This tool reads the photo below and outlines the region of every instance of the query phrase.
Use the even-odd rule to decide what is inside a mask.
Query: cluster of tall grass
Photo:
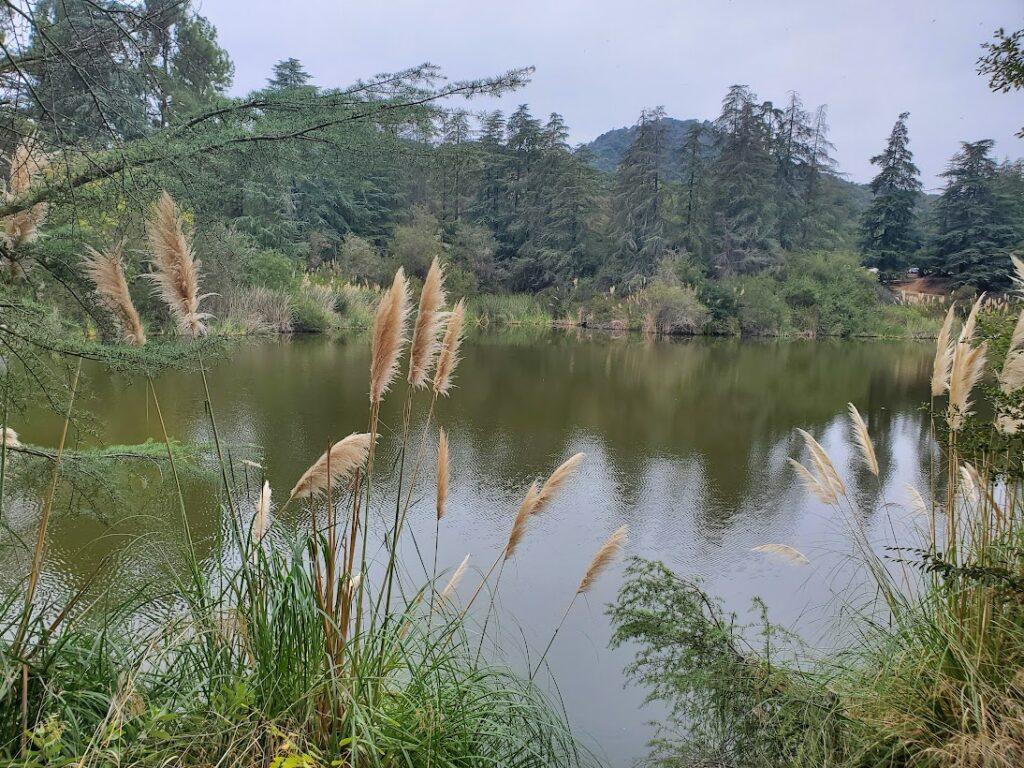
[[[181,481],[181,451],[167,432],[154,379],[147,381],[173,482],[175,515],[181,536],[177,560],[157,591],[122,600],[88,582],[70,596],[45,590],[47,529],[70,455],[66,441],[79,387],[80,368],[74,372],[61,441],[48,457],[52,470],[42,491],[31,564],[23,586],[0,599],[0,757],[20,765],[431,766],[562,766],[589,763],[561,715],[533,683],[578,597],[586,593],[620,550],[626,530],[615,531],[593,557],[544,649],[523,675],[480,657],[505,565],[516,554],[533,522],[574,475],[584,456],[576,454],[528,490],[509,524],[509,537],[466,601],[459,599],[459,583],[470,576],[468,555],[453,569],[438,563],[438,539],[444,535],[450,472],[448,435],[434,419],[437,400],[453,394],[466,318],[465,301],[448,308],[442,266],[435,258],[423,284],[413,324],[409,282],[400,268],[373,315],[366,429],[329,442],[279,505],[258,463],[239,468],[222,444],[200,343],[193,358],[201,378],[227,535],[211,560],[199,559]],[[184,337],[197,340],[208,331],[199,268],[175,202],[164,193],[154,206],[149,225],[153,284]],[[124,346],[141,351],[147,343],[116,248],[90,254],[89,273]],[[408,515],[432,479],[435,523],[434,559],[424,581],[414,583],[400,553],[412,543]],[[14,429],[4,425],[0,445],[0,517],[4,508],[4,483],[23,448]],[[406,390],[401,424],[384,424],[380,408],[403,377]],[[397,441],[397,464],[381,469],[377,451],[384,440]],[[288,510],[303,522],[295,528],[278,524]],[[393,491],[383,494],[387,472],[398,474]]]
[[[480,294],[473,297],[469,305],[470,314],[477,324],[483,326],[497,325],[504,326],[535,325],[548,327],[552,322],[552,315],[544,306],[539,298],[531,294]]]
[[[933,456],[928,488],[907,488],[908,502],[883,500],[877,509],[864,509],[824,447],[807,432],[801,432],[809,462],[792,462],[798,477],[846,531],[856,561],[879,599],[871,609],[850,612],[852,647],[820,659],[810,655],[762,614],[761,624],[744,628],[697,584],[678,577],[661,564],[635,560],[611,614],[615,627],[614,643],[638,643],[639,652],[629,672],[669,707],[670,714],[653,744],[652,763],[666,765],[894,767],[1007,768],[1024,764],[1024,449],[1020,438],[1024,421],[1024,316],[983,314],[984,297],[977,300],[956,331],[956,307],[950,307],[938,335],[931,385],[931,436],[923,454]],[[861,460],[861,471],[878,479],[881,471],[867,423],[852,403],[849,428]],[[805,567],[810,560],[788,544],[770,543],[755,549]],[[872,519],[893,535],[883,543],[870,529]],[[1024,263],[1013,260],[1020,280],[1024,282]]]

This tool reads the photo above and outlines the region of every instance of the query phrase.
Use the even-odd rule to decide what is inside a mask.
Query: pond
[[[811,646],[828,647],[841,635],[836,620],[858,579],[846,564],[851,545],[830,512],[800,487],[786,459],[804,455],[795,428],[804,427],[824,443],[862,502],[868,527],[883,527],[882,501],[905,502],[905,483],[923,486],[929,423],[919,406],[927,400],[932,346],[920,343],[798,341],[770,342],[710,339],[651,340],[540,331],[479,334],[467,341],[453,396],[437,404],[436,419],[449,432],[452,458],[450,510],[442,525],[438,561],[449,570],[470,552],[472,568],[460,587],[464,600],[506,539],[515,510],[528,485],[577,451],[588,454],[580,473],[534,525],[502,578],[497,627],[503,661],[520,668],[545,645],[593,552],[614,529],[628,523],[630,536],[626,554],[662,559],[685,577],[698,577],[732,609],[745,616],[755,595],[764,599],[774,619],[796,629]],[[209,379],[221,437],[240,456],[246,446],[254,446],[279,501],[303,471],[330,441],[366,427],[368,350],[365,340],[298,339],[241,344],[210,365]],[[608,650],[610,628],[604,611],[621,583],[622,560],[574,608],[549,657],[551,675],[539,678],[562,702],[581,738],[611,765],[627,765],[643,755],[658,708],[643,706],[644,691],[627,686],[622,669],[631,659],[630,649]],[[118,502],[93,497],[71,512],[59,510],[51,525],[45,585],[52,590],[73,588],[113,555],[121,585],[154,577],[181,537],[174,510],[154,488],[152,473],[127,478]],[[161,434],[145,384],[90,371],[82,400],[99,425],[88,442],[130,444]],[[175,371],[155,381],[169,432],[178,440],[210,443],[201,380],[195,371]],[[216,559],[223,524],[212,477],[188,483],[191,523],[202,557]],[[881,465],[881,482],[857,469],[845,411],[853,401],[869,421]],[[379,465],[388,474],[402,420],[403,386],[385,403]],[[410,526],[421,546],[433,546],[433,480],[414,497]],[[18,427],[24,441],[55,446],[61,424],[40,414]],[[790,543],[812,560],[802,568],[749,550],[760,543]],[[34,536],[36,511],[24,502],[11,511],[14,529]],[[409,546],[403,560],[409,583],[423,583],[423,568]],[[290,511],[276,526],[304,525],[302,510]],[[419,435],[427,396],[418,399],[413,434]],[[5,566],[6,581],[20,576],[23,562]]]

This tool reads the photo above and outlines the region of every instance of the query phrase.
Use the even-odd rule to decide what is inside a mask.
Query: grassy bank
[[[53,450],[22,445],[4,404],[5,425],[0,433],[0,520],[13,504],[38,508],[38,519],[27,541],[14,535],[4,544],[28,561],[26,580],[0,599],[0,758],[9,764],[32,766],[85,765],[338,766],[567,766],[593,762],[570,732],[563,715],[533,683],[561,626],[553,627],[550,641],[520,674],[480,657],[504,567],[528,537],[533,520],[570,481],[584,456],[573,456],[526,490],[519,510],[509,510],[509,539],[471,572],[469,555],[459,563],[437,562],[437,541],[446,534],[449,458],[448,437],[435,418],[434,405],[452,391],[466,319],[464,302],[447,307],[441,266],[435,261],[427,274],[411,328],[411,288],[401,269],[379,298],[370,323],[369,407],[364,430],[330,442],[288,493],[270,489],[258,464],[241,461],[221,442],[204,353],[209,351],[192,254],[172,200],[164,198],[154,211],[151,229],[160,294],[187,343],[176,346],[178,357],[203,383],[205,413],[214,442],[199,460],[164,431],[164,444],[129,447],[139,460],[158,461],[170,493],[163,507],[176,523],[179,546],[167,553],[159,581],[125,597],[114,574],[98,572],[69,595],[47,583],[47,529],[57,506],[74,508],[78,488],[67,487],[81,458],[65,440],[78,413],[82,350],[111,347],[125,366],[145,362],[149,345],[118,260],[105,260],[92,272],[100,299],[125,343],[63,349],[72,363],[65,387],[63,438]],[[182,478],[199,462],[220,477],[218,505],[226,525],[210,560],[199,559]],[[426,578],[414,579],[400,553],[410,545],[407,513],[424,493],[434,506],[434,541],[423,542]],[[625,528],[612,534],[568,595],[565,617],[614,558],[625,537]],[[380,419],[381,405],[401,383],[405,404],[401,423],[387,424]],[[163,413],[151,377],[148,383],[155,420],[164,429]],[[374,460],[385,441],[397,464]],[[45,483],[28,487],[16,481],[29,475],[44,476]],[[275,523],[297,515],[298,528]]]
[[[616,643],[635,643],[640,650],[629,672],[671,711],[652,747],[652,763],[668,766],[727,766],[761,768],[780,766],[1010,768],[1024,761],[1024,692],[1020,671],[1024,656],[1024,447],[1021,436],[1024,395],[1024,321],[1005,314],[978,315],[979,301],[956,335],[945,325],[938,342],[930,412],[939,454],[929,470],[929,487],[908,490],[909,501],[880,501],[878,509],[863,509],[826,452],[810,435],[804,435],[808,460],[795,467],[798,475],[855,543],[855,560],[876,590],[877,604],[867,610],[847,612],[847,633],[855,640],[847,651],[823,657],[810,655],[763,613],[760,625],[743,627],[697,584],[685,581],[657,562],[635,561],[612,612]],[[851,437],[860,449],[861,472],[879,477],[881,471],[867,426],[851,406]],[[801,553],[778,541],[759,548],[798,567],[813,567]],[[865,526],[875,516],[895,532],[886,547],[872,542]],[[895,530],[917,530],[916,538],[896,537]]]

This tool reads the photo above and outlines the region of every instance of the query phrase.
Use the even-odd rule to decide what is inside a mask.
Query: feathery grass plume
[[[1024,419],[1015,417],[1011,414],[1007,413],[999,413],[995,421],[995,426],[998,432],[1005,435],[1016,435],[1024,426]]]
[[[452,385],[452,377],[460,359],[459,354],[463,336],[465,309],[465,299],[460,299],[449,316],[434,375],[433,386],[435,393],[447,396]]]
[[[33,138],[26,138],[15,149],[10,159],[9,176],[5,198],[10,201],[28,192],[50,162],[49,156],[40,151]],[[47,202],[40,202],[5,219],[4,224],[4,233],[7,242],[12,249],[32,242],[38,237],[38,230],[45,219],[48,208]]]
[[[838,499],[829,485],[820,480],[806,467],[801,462],[789,457],[789,461],[796,471],[807,489],[821,501],[826,504],[835,504]]]
[[[418,310],[410,347],[408,381],[415,389],[421,389],[427,385],[429,373],[441,349],[440,335],[444,324],[445,316],[441,310],[446,300],[444,289],[444,272],[436,256],[431,264],[422,288]]]
[[[914,513],[922,515],[927,513],[928,507],[922,495],[918,489],[910,484],[906,484],[905,489],[911,505],[911,509]]]
[[[465,573],[467,569],[470,558],[468,553],[449,579],[441,594],[442,601],[450,600],[454,592]]]
[[[436,514],[436,519],[439,521],[445,516],[449,482],[449,452],[447,435],[444,429],[440,428],[439,433],[437,467]]]
[[[1020,258],[1011,253],[1010,258],[1016,274],[1012,278],[1019,292],[1020,291],[1024,291],[1024,262]]]
[[[969,343],[973,338],[976,327],[978,316],[985,300],[986,294],[983,292],[974,303],[962,328],[959,337],[959,341],[963,343]]]
[[[987,350],[987,341],[975,347],[971,346],[969,337],[962,334],[954,352],[949,387],[948,422],[951,430],[958,431],[962,428],[966,419],[971,413],[971,392],[984,373]]]
[[[976,469],[972,464],[966,462],[959,467],[959,472],[961,480],[961,489],[965,498],[973,505],[978,502],[979,496],[980,477]]]
[[[85,270],[102,302],[112,315],[124,341],[131,346],[143,346],[146,341],[145,333],[138,313],[132,301],[123,268],[123,242],[108,252],[101,252],[86,245],[87,254],[84,260]]]
[[[551,474],[538,493],[531,510],[531,514],[538,514],[547,506],[558,491],[574,474],[585,457],[585,453],[577,453],[564,462]]]
[[[504,559],[508,560],[515,552],[525,534],[528,520],[533,512],[539,491],[535,480],[531,485],[518,510],[505,548]]]
[[[151,216],[147,223],[148,238],[156,270],[145,276],[156,283],[158,293],[184,332],[194,338],[205,335],[206,331],[205,321],[210,317],[209,313],[200,312],[200,304],[205,297],[198,294],[198,286],[200,262],[195,259],[191,244],[183,231],[181,213],[179,208],[169,193],[163,191],[153,206]]]
[[[1024,310],[1022,310],[1018,317],[1014,330],[1011,336],[1009,351],[1013,351],[1021,348],[1024,343]]]
[[[628,526],[623,525],[614,532],[605,542],[592,559],[582,580],[576,592],[577,595],[587,593],[603,572],[611,563],[627,539]]]
[[[371,436],[367,433],[353,433],[335,444],[318,459],[300,478],[290,493],[290,499],[312,497],[327,490],[328,484],[336,485],[338,481],[348,476],[366,461],[370,444]],[[328,463],[330,470],[330,477],[328,477]]]
[[[811,454],[817,473],[818,481],[830,488],[835,496],[844,496],[846,492],[845,486],[828,454],[816,439],[805,430],[798,428],[797,432],[801,434],[806,446]]]
[[[848,406],[855,438],[869,471],[877,477],[879,474],[879,467],[874,446],[865,421],[852,401]]]
[[[810,560],[804,555],[792,546],[781,544],[764,544],[753,547],[750,551],[754,552],[775,555],[788,561],[796,565],[806,565],[810,564]]]
[[[938,334],[936,344],[936,352],[933,364],[933,371],[931,379],[931,395],[936,398],[948,390],[951,368],[953,359],[952,328],[955,317],[955,304],[951,304]]]
[[[391,286],[383,295],[378,306],[373,323],[371,347],[370,390],[370,403],[379,404],[393,382],[406,338],[406,323],[410,308],[408,281],[401,266],[396,272]]]
[[[258,546],[268,531],[270,526],[271,490],[269,481],[265,481],[262,488],[256,507],[251,529],[250,533],[252,542],[254,546]]]
[[[5,446],[9,448],[21,448],[22,444],[16,431],[9,427],[0,426],[0,439]]]
[[[998,378],[1001,390],[1005,393],[1009,394],[1024,386],[1024,350],[1011,350],[1008,354]]]

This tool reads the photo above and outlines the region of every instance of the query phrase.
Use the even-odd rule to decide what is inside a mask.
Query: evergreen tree
[[[688,131],[681,149],[684,172],[682,184],[683,188],[680,198],[680,215],[682,223],[681,243],[683,248],[694,254],[703,255],[707,246],[707,211],[709,154],[707,145],[709,140],[710,128],[705,122],[697,122]]]
[[[891,132],[884,152],[871,158],[871,163],[879,167],[879,171],[870,184],[874,197],[862,220],[861,246],[865,255],[864,264],[878,268],[882,273],[895,272],[906,268],[910,256],[919,246],[915,212],[921,188],[918,170],[909,147],[907,124],[909,113],[905,112],[900,114]]]
[[[149,125],[145,98],[146,81],[129,46],[112,45],[105,56],[72,57],[65,52],[74,49],[78,40],[85,35],[115,41],[120,39],[120,31],[108,3],[89,0],[41,0],[36,7],[36,16],[26,60],[25,72],[30,82],[32,117],[62,142],[84,141],[98,145],[111,141],[129,140],[144,135]]]
[[[722,112],[715,124],[719,132],[719,153],[713,168],[713,211],[714,259],[717,270],[722,275],[755,271],[768,265],[773,259],[777,246],[775,235],[777,224],[775,177],[776,166],[769,151],[772,136],[767,109],[755,102],[755,97],[746,85],[733,85],[723,101]]]
[[[813,131],[810,124],[810,117],[797,93],[793,91],[789,95],[789,101],[785,109],[766,111],[771,120],[769,126],[775,163],[776,206],[778,211],[778,240],[785,249],[795,245],[804,217],[805,197],[801,188],[801,171],[807,170]]]
[[[824,183],[825,177],[835,175],[838,166],[832,154],[835,148],[828,138],[827,106],[821,105],[815,111],[813,121],[807,134],[808,140],[801,144],[801,156],[799,160],[801,195],[799,238],[799,245],[804,248],[811,247],[820,230],[830,229],[829,224],[830,213],[826,205]]]
[[[268,81],[268,88],[275,90],[282,90],[307,87],[312,77],[307,73],[299,60],[295,58],[289,58],[280,61],[273,66],[273,75]]]
[[[616,244],[617,276],[629,280],[636,278],[644,279],[654,274],[665,248],[665,224],[662,202],[663,187],[659,167],[659,162],[664,138],[663,109],[659,107],[641,114],[632,143],[625,153],[616,171],[613,204],[613,234]]]
[[[464,110],[455,110],[443,116],[442,129],[442,141],[439,160],[442,169],[441,190],[441,206],[440,221],[445,232],[450,233],[459,221],[466,206],[466,192],[470,162],[469,145],[471,134],[468,113]]]
[[[1014,218],[1014,203],[1000,186],[996,164],[990,155],[994,142],[988,139],[975,142],[964,142],[943,175],[948,182],[936,206],[937,234],[930,248],[931,267],[935,273],[949,277],[956,286],[970,285],[983,290],[1000,290],[1010,287],[1010,262],[1008,255],[1021,241],[1020,222]]]
[[[192,112],[208,105],[230,85],[233,74],[233,66],[227,54],[217,43],[216,31],[208,20],[194,12],[188,0],[148,0],[146,4],[147,15],[145,56],[140,63],[147,80],[153,123],[158,127],[166,127],[175,114]]]

